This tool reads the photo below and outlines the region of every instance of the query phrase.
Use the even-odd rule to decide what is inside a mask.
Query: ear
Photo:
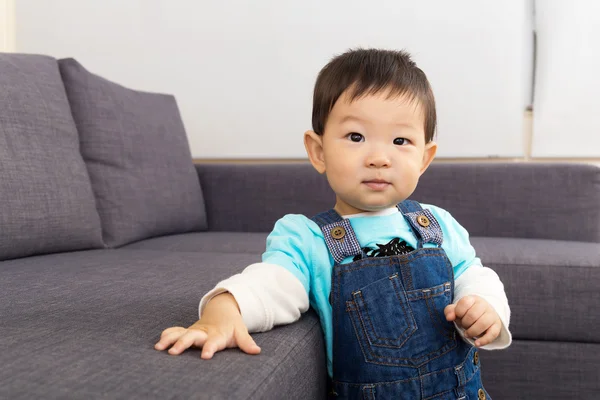
[[[311,130],[304,133],[304,144],[310,161],[313,166],[320,174],[324,173],[326,169],[324,157],[322,136],[318,135],[313,131]]]
[[[422,175],[426,170],[434,159],[437,152],[437,143],[432,141],[428,143],[425,146],[422,163],[421,170],[420,174]]]

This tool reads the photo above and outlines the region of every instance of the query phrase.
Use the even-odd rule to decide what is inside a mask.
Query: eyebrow
[[[362,119],[358,117],[351,115],[347,115],[342,118],[341,117],[340,123],[343,123],[349,121],[355,121],[363,123],[365,122],[367,122]]]
[[[353,115],[346,115],[340,119],[340,124],[342,124],[348,121],[354,121],[362,123],[368,122],[365,120]],[[410,128],[416,129],[413,125],[407,123],[396,123],[392,125]]]

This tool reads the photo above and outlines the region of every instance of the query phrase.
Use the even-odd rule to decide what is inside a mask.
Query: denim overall
[[[412,228],[418,240],[418,248],[408,254],[370,258],[362,250],[348,220],[342,219],[334,209],[320,214],[312,218],[322,230],[329,250],[334,259],[330,299],[333,321],[333,374],[330,397],[341,399],[404,399],[408,400],[427,399],[459,399],[478,400],[491,399],[481,384],[479,355],[476,349],[461,339],[452,323],[446,321],[443,309],[453,301],[454,289],[453,267],[441,246],[443,238],[442,231],[434,216],[414,201],[406,200],[397,206]],[[339,264],[348,256],[356,256],[355,261],[347,264]],[[438,246],[424,248],[423,243],[432,243]]]

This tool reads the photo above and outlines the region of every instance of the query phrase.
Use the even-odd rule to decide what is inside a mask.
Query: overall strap
[[[430,211],[421,207],[420,203],[412,200],[405,200],[397,205],[397,207],[404,217],[409,223],[412,228],[414,233],[418,240],[418,245],[420,249],[424,243],[433,243],[441,246],[443,242],[443,233],[437,220]]]
[[[327,246],[336,264],[340,263],[346,258],[350,256],[362,255],[362,250],[354,232],[351,226],[350,221],[341,217],[335,210],[331,210],[318,214],[311,218],[321,229]]]

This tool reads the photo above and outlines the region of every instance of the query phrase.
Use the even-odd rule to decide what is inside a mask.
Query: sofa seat
[[[238,271],[240,266],[254,261],[257,256],[240,253],[179,252],[118,249],[66,253],[4,261],[0,270],[1,346],[3,366],[0,370],[0,398],[102,398],[121,399],[174,398],[243,399],[319,398],[325,391],[326,379],[324,346],[318,318],[311,311],[297,323],[253,336],[263,351],[259,356],[247,356],[235,348],[216,354],[212,361],[200,360],[200,350],[193,350],[176,357],[152,349],[161,331],[175,324],[188,325],[195,322],[199,298],[218,281]]]
[[[483,263],[496,271],[505,285],[512,312],[511,330],[515,338],[537,340],[564,340],[600,343],[600,321],[595,314],[588,311],[600,304],[600,294],[596,286],[600,279],[600,244],[538,239],[472,237],[471,241]],[[145,240],[128,246],[123,249],[153,250],[158,251],[212,252],[226,254],[249,254],[246,262],[233,267],[233,272],[238,272],[251,263],[258,262],[265,247],[266,233],[214,232],[203,232],[168,236]]]
[[[600,320],[595,310],[600,301],[600,293],[597,286],[600,281],[600,243],[592,243],[551,240],[508,238],[477,238],[472,238],[472,243],[485,265],[495,270],[503,281],[511,309],[511,331],[515,339],[600,343]]]
[[[130,244],[121,248],[125,249],[152,250],[183,252],[199,252],[234,253],[248,253],[257,255],[256,261],[260,261],[260,256],[265,251],[266,239],[269,233],[255,232],[212,232],[198,232],[165,236],[148,239]]]

